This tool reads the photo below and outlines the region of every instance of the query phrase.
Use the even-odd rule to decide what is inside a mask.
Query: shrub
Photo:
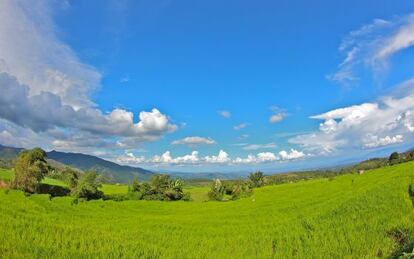
[[[231,195],[233,200],[235,200],[243,197],[247,197],[251,195],[252,194],[252,190],[249,184],[241,181],[234,183]]]
[[[262,187],[264,184],[264,174],[262,172],[258,171],[259,172],[251,173],[248,178],[252,187],[256,188],[258,187]]]
[[[172,201],[184,199],[190,200],[190,194],[184,194],[183,189],[184,182],[180,180],[173,180],[169,175],[165,175],[159,174],[160,175],[155,175],[151,178],[150,183],[139,183],[137,179],[134,179],[129,187],[129,196],[132,199],[157,200],[165,200]]]
[[[48,171],[48,166],[46,160],[46,155],[45,151],[39,148],[36,148],[31,150],[25,150],[21,152],[16,160],[15,169],[15,177],[13,183],[13,187],[22,190],[26,192],[33,193],[37,192],[40,183]]]
[[[390,156],[388,161],[390,165],[394,165],[399,163],[400,161],[400,154],[397,152],[393,152]]]
[[[77,198],[83,198],[87,200],[95,199],[99,199],[103,197],[103,193],[98,188],[102,186],[101,185],[98,181],[98,176],[96,172],[87,172],[82,175],[77,183],[76,187],[73,188],[71,192],[72,195]]]
[[[50,194],[51,197],[61,197],[66,196],[70,194],[70,190],[67,188],[60,186],[45,184],[41,183],[38,187],[38,191],[36,192],[43,194]]]
[[[72,189],[76,187],[78,183],[80,175],[79,172],[69,167],[66,167],[62,172],[62,180],[68,185],[70,189]]]
[[[222,183],[219,179],[216,179],[211,186],[211,188],[208,194],[209,199],[212,200],[222,201],[224,197],[225,192],[225,188]]]

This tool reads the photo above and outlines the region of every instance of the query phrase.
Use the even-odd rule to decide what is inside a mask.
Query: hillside
[[[0,236],[0,252],[5,258],[18,257],[74,258],[87,257],[116,258],[338,258],[365,258],[388,257],[398,255],[405,249],[412,249],[414,233],[414,221],[413,204],[408,191],[414,176],[414,162],[364,172],[364,175],[352,174],[344,175],[329,179],[319,179],[272,186],[256,189],[252,197],[230,202],[181,202],[127,201],[123,202],[99,201],[74,203],[71,197],[49,199],[46,195],[25,196],[19,191],[0,191],[0,229],[4,234]]]
[[[135,177],[137,177],[141,180],[148,180],[153,173],[150,171],[137,167],[123,166],[94,156],[77,153],[69,153],[55,151],[47,152],[47,158],[53,160],[51,165],[55,160],[59,166],[63,166],[61,164],[67,165],[84,171],[89,170],[93,170],[107,177],[113,182],[128,183]],[[0,159],[10,160],[15,159],[22,149],[20,148],[6,147],[0,145]]]
[[[92,170],[97,172],[110,178],[115,182],[124,183],[129,183],[134,177],[138,177],[141,180],[148,180],[153,173],[150,171],[140,168],[120,165],[94,156],[77,153],[68,153],[62,152],[52,151],[47,153],[48,158],[68,165],[83,170]]]

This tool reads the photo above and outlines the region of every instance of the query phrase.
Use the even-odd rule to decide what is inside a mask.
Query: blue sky
[[[6,94],[0,101],[0,144],[28,147],[39,146],[49,149],[92,154],[121,163],[155,169],[182,171],[230,171],[262,169],[272,171],[294,168],[308,168],[355,160],[411,147],[414,139],[412,124],[412,79],[414,32],[414,3],[409,1],[276,1],[50,1],[42,0],[30,6],[27,1],[5,1],[0,4],[1,16],[0,40],[0,87]]]

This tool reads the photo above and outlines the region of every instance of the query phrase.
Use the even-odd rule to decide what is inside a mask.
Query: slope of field
[[[252,197],[232,202],[182,202],[128,201],[124,202],[98,201],[74,203],[70,197],[49,199],[47,195],[33,195],[27,198],[21,192],[0,190],[0,254],[5,258],[97,258],[248,258],[368,258],[389,256],[396,248],[395,240],[388,233],[395,228],[414,232],[414,214],[413,205],[408,193],[408,186],[412,184],[414,173],[414,162],[375,170],[361,175],[346,175],[330,179],[313,180],[256,189]]]
[[[0,168],[0,180],[4,180],[7,182],[11,181],[14,177],[14,173],[13,169],[6,169]],[[67,185],[63,182],[62,181],[47,177],[45,177],[42,182],[43,183],[45,184],[59,186],[66,187]]]

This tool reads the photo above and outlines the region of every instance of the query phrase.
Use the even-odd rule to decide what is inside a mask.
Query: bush
[[[247,197],[251,195],[252,193],[252,189],[249,184],[241,181],[239,181],[233,185],[233,187],[231,195],[233,200],[235,200],[243,197]]]
[[[264,186],[265,181],[264,183],[264,178],[265,178],[263,173],[259,171],[260,172],[251,173],[248,178],[250,182],[251,187],[255,188]]]
[[[38,191],[37,192],[41,194],[50,194],[52,198],[53,197],[61,197],[66,196],[70,194],[70,190],[67,188],[60,186],[45,184],[41,183],[38,187]]]
[[[184,194],[183,189],[184,183],[180,180],[174,180],[168,175],[160,175],[155,175],[151,178],[150,183],[139,183],[137,179],[134,179],[129,187],[129,191],[128,194],[131,199],[157,200],[162,200],[173,201],[185,199],[190,200],[190,194],[188,193]]]
[[[390,156],[388,161],[390,165],[394,165],[400,163],[400,154],[397,152],[393,152]]]
[[[212,200],[222,201],[224,197],[225,192],[225,188],[219,179],[216,179],[211,186],[211,188],[208,194],[209,199]]]
[[[78,184],[79,179],[80,175],[79,172],[69,167],[66,167],[62,172],[62,179],[69,187],[71,189],[75,188]]]
[[[95,199],[99,199],[103,197],[103,192],[100,191],[99,188],[101,185],[98,181],[98,176],[96,172],[87,172],[82,175],[77,183],[76,187],[73,188],[71,192],[72,195],[77,198],[83,198],[87,200]]]

